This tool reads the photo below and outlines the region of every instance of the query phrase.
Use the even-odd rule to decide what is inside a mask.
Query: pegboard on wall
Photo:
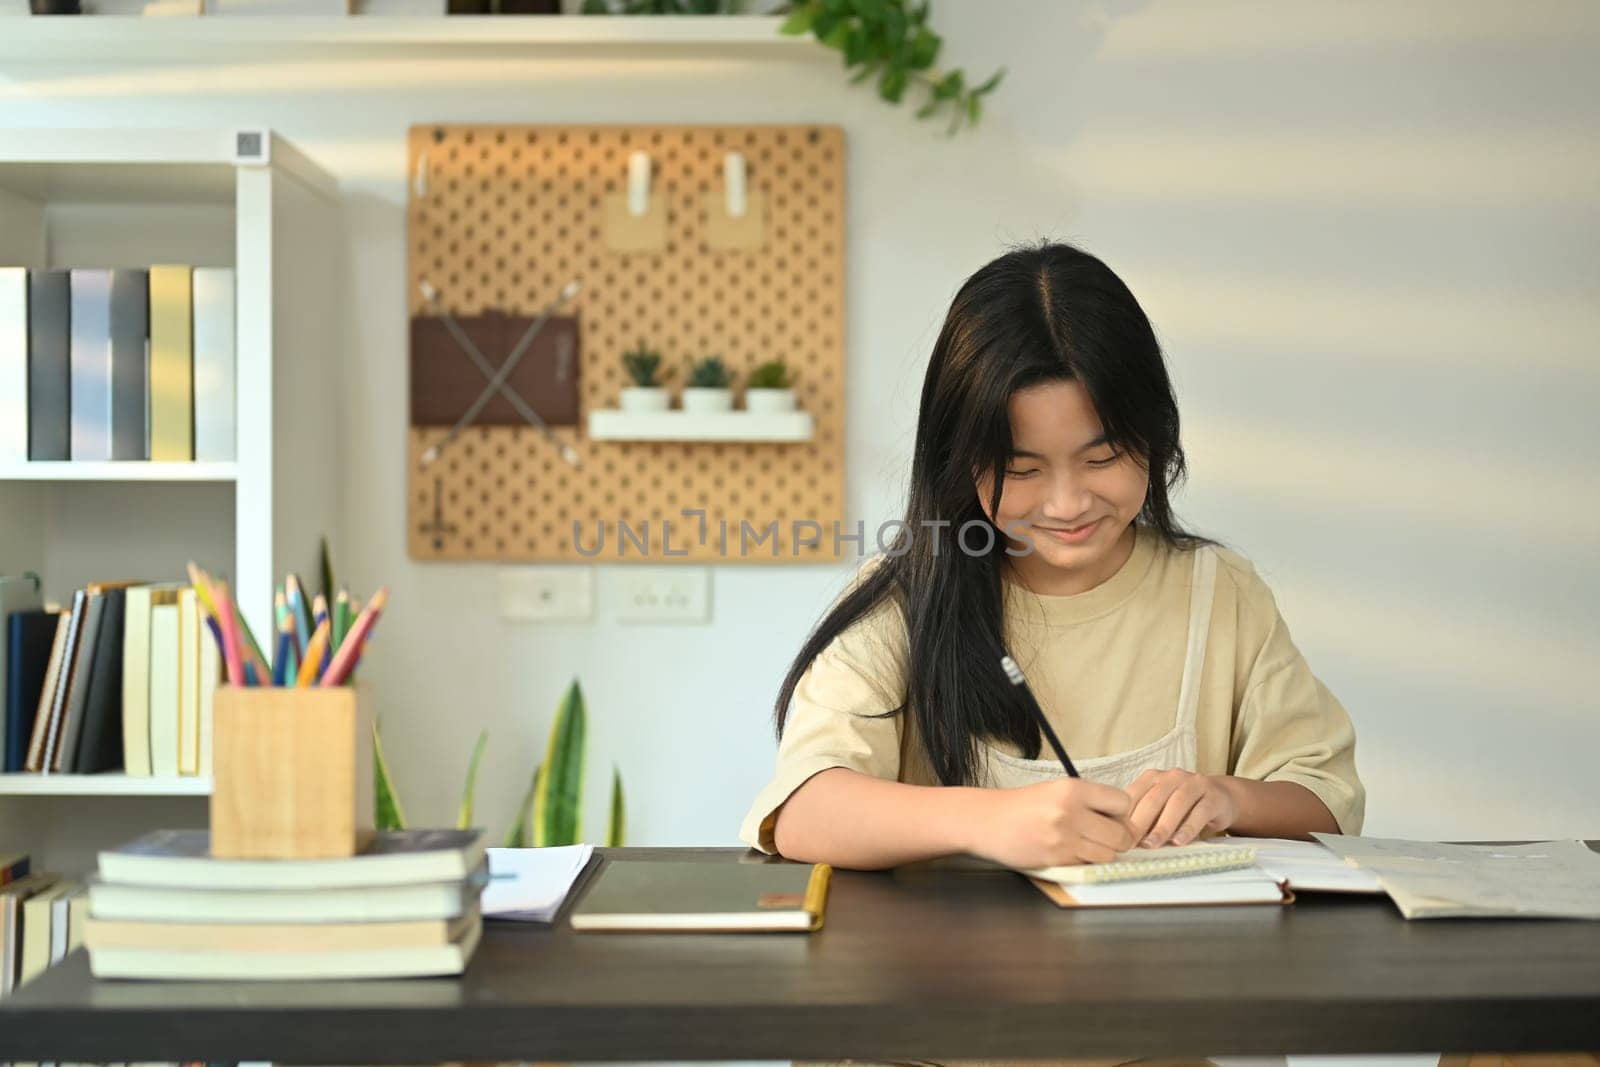
[[[414,323],[443,309],[462,320],[494,313],[531,320],[575,277],[583,288],[559,313],[579,320],[578,420],[549,432],[579,452],[580,466],[570,466],[541,431],[519,423],[468,426],[428,464],[423,456],[450,434],[447,425],[409,427],[407,538],[413,558],[595,562],[817,562],[854,552],[833,535],[844,523],[844,144],[840,128],[819,126],[425,126],[412,127],[409,140],[408,309]],[[620,357],[641,341],[661,352],[669,390],[681,389],[691,360],[718,354],[735,373],[736,397],[753,367],[776,358],[789,364],[798,406],[814,417],[814,438],[805,442],[592,441],[583,429],[588,411],[616,408],[626,377]],[[654,251],[618,251],[607,242],[605,213],[628,187],[628,156],[641,149],[652,157],[651,195],[665,207],[666,241]],[[764,238],[758,247],[714,249],[707,237],[729,152],[743,153],[750,196],[762,200]],[[463,353],[459,370],[488,384]],[[507,353],[483,350],[496,367]],[[424,282],[436,291],[435,304],[424,297]],[[648,529],[648,553],[636,540]]]

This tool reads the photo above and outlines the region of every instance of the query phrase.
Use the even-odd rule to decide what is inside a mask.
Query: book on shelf
[[[231,461],[236,458],[236,347],[235,270],[230,267],[158,265],[146,268],[36,269],[0,266],[0,461]]]
[[[26,268],[4,267],[0,269],[0,460],[12,461],[28,459],[28,279]]]
[[[111,421],[111,274],[110,270],[74,268],[70,272],[70,396],[69,405],[70,437],[69,456],[75,461],[102,461],[111,459],[110,425]]]
[[[41,603],[41,581],[35,573],[20,575],[0,575],[0,712],[5,718],[5,729],[0,732],[0,768],[11,762],[10,694],[14,683],[22,685],[22,679],[30,673],[31,663],[25,658],[28,648],[12,648],[14,641],[22,641],[21,635],[13,639],[11,616],[39,610]]]
[[[192,267],[180,265],[154,265],[149,270],[150,326],[149,386],[150,390],[150,459],[157,461],[189,461],[194,459],[193,318]]]
[[[28,273],[28,458],[33,461],[64,461],[70,458],[70,407],[71,385],[70,340],[70,276],[67,270],[32,269]]]
[[[61,612],[42,609],[10,612],[6,617],[7,628],[4,655],[6,662],[4,690],[4,740],[0,744],[4,754],[3,770],[7,773],[21,772],[40,698],[44,689],[54,639],[59,631]]]
[[[71,609],[55,617],[44,611],[12,612],[23,632],[0,644],[0,657],[19,641],[19,684],[0,684],[7,737],[19,740],[6,765],[26,772],[92,774],[122,771],[133,777],[206,775],[210,773],[211,717],[221,673],[220,657],[200,624],[191,589],[181,584],[154,585],[124,582],[97,582],[75,592]],[[180,626],[180,602],[187,591],[189,601],[188,626]]]
[[[24,919],[24,905],[30,898],[54,885],[58,879],[54,875],[42,872],[27,875],[0,886],[0,997],[9,996],[16,986],[23,955]]]

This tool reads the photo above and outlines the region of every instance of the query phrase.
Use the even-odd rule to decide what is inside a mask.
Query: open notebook
[[[1248,846],[1225,846],[1203,843],[1194,845],[1128,850],[1111,862],[1031,869],[1023,871],[1045,895],[1061,907],[1077,907],[1286,903],[1294,898],[1276,878],[1255,866],[1256,850]]]

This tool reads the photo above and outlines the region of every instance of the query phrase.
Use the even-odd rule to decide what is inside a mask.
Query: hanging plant
[[[940,71],[935,65],[944,40],[927,26],[931,0],[909,6],[904,0],[803,0],[790,5],[781,33],[791,35],[810,33],[822,44],[841,52],[845,68],[853,70],[852,85],[875,77],[878,96],[892,104],[899,104],[909,87],[918,86],[927,94],[915,117],[921,120],[945,111],[949,114],[948,134],[955,134],[965,123],[977,123],[981,114],[981,100],[998,86],[1006,70],[1002,67],[980,84],[970,87],[963,69]]]
[[[921,120],[944,112],[949,115],[947,133],[954,134],[964,125],[979,122],[983,98],[997,88],[1005,73],[1003,66],[980,84],[970,85],[963,69],[940,70],[935,66],[944,40],[927,25],[932,0],[909,4],[904,0],[796,0],[777,9],[787,16],[779,31],[788,36],[812,34],[822,45],[840,51],[845,69],[854,71],[852,85],[875,78],[879,97],[897,106],[909,89],[918,88],[926,94],[915,115]],[[584,0],[581,11],[589,15],[727,15],[741,12],[743,0]]]

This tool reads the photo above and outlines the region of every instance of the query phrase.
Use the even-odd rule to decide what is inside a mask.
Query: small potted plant
[[[711,356],[692,364],[687,382],[682,394],[684,411],[694,413],[708,413],[727,412],[732,410],[732,375],[719,357]]]
[[[759,365],[749,376],[745,393],[746,407],[751,413],[772,414],[791,412],[795,410],[795,400],[788,368],[782,360],[774,360]]]
[[[641,341],[639,347],[624,354],[623,363],[633,386],[620,389],[620,400],[621,410],[633,413],[663,412],[668,410],[670,405],[670,394],[659,383],[657,377],[661,362],[661,354],[650,349]]]

